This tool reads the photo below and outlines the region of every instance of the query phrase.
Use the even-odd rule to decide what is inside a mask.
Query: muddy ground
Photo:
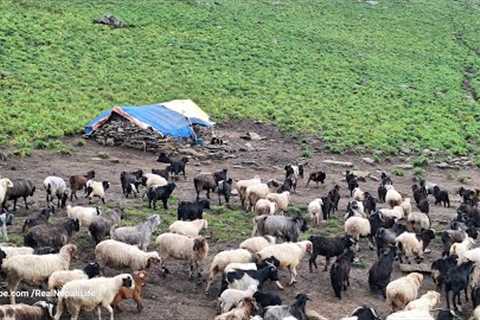
[[[111,147],[106,148],[88,141],[82,146],[77,145],[81,137],[73,137],[65,140],[74,150],[71,156],[60,156],[50,151],[36,150],[31,157],[21,159],[13,158],[0,164],[0,176],[31,178],[39,188],[33,199],[31,209],[26,211],[21,201],[17,214],[16,225],[9,229],[12,236],[22,243],[21,226],[26,215],[45,206],[45,194],[41,187],[44,177],[55,174],[65,178],[73,174],[80,174],[94,168],[98,179],[112,181],[112,187],[108,194],[109,207],[147,206],[141,199],[123,199],[119,182],[119,173],[123,170],[162,168],[162,164],[157,163],[153,154]],[[266,179],[274,178],[281,179],[284,173],[283,166],[300,158],[304,150],[299,139],[283,136],[273,127],[247,122],[222,125],[217,131],[217,135],[222,136],[236,149],[247,142],[238,138],[250,129],[267,138],[260,141],[250,141],[255,151],[234,151],[232,159],[222,160],[192,161],[187,167],[187,180],[180,179],[174,195],[181,200],[194,200],[192,177],[200,171],[210,171],[227,167],[231,176],[235,179],[249,178],[258,175]],[[211,319],[215,316],[216,288],[207,297],[204,293],[207,266],[217,251],[237,246],[240,241],[210,243],[211,251],[201,282],[188,280],[186,269],[181,262],[170,263],[169,268],[172,273],[165,278],[152,276],[144,292],[144,312],[138,316],[133,303],[124,303],[127,311],[117,315],[116,319],[196,319]],[[285,303],[290,303],[296,294],[301,292],[309,295],[311,299],[309,306],[328,319],[334,320],[349,315],[354,308],[364,304],[374,306],[380,314],[386,315],[388,311],[382,298],[372,295],[368,290],[367,276],[369,268],[375,260],[375,252],[368,250],[366,242],[362,242],[362,249],[359,255],[361,263],[351,271],[351,286],[341,301],[334,297],[330,284],[329,274],[321,271],[325,260],[320,258],[319,271],[308,273],[308,256],[300,266],[298,282],[294,287],[288,287],[281,293],[268,282],[265,289],[278,292]],[[363,163],[361,155],[333,155],[322,152],[321,142],[312,140],[313,154],[306,169],[307,173],[316,169],[323,169],[328,173],[325,185],[305,187],[305,181],[301,181],[296,194],[292,196],[292,203],[304,206],[316,197],[323,196],[336,182],[342,186],[342,199],[339,216],[343,215],[348,197],[345,183],[342,179],[345,168],[323,165],[321,160],[330,159],[353,161],[356,169],[369,171],[379,177],[378,169],[389,172],[397,165],[404,162],[397,159],[374,165]],[[453,170],[442,170],[433,168],[426,171],[426,178],[445,187],[452,195],[461,184],[458,180],[462,177],[470,177],[468,185],[480,177],[479,171],[473,169]],[[459,203],[457,196],[453,196],[452,208],[446,209],[432,205],[431,214],[436,231],[442,230],[446,221],[452,218]],[[81,260],[73,265],[78,268],[94,257],[94,245],[86,236],[87,231],[83,230],[73,240],[83,237]],[[395,187],[405,195],[411,195],[410,189],[414,170],[403,170],[405,176],[393,176]],[[376,194],[378,182],[368,178],[361,186],[363,190]],[[432,246],[433,252],[427,256],[427,264],[440,256],[438,236]],[[421,289],[422,293],[434,287],[428,276]],[[96,317],[94,313],[82,313],[81,319],[92,319]],[[286,283],[288,278],[287,272],[281,271],[282,282]],[[16,301],[32,303],[31,299],[20,298]],[[234,197],[232,207],[239,207],[238,200]],[[87,204],[86,199],[80,199],[74,204]],[[321,226],[312,229],[311,233],[319,233]],[[400,272],[397,267],[393,278],[400,277]],[[6,299],[0,297],[0,303],[7,303]],[[0,288],[4,289],[6,283],[0,283]],[[57,216],[66,216],[62,210]],[[158,213],[162,216],[163,209],[158,209]],[[108,270],[112,275],[119,271]],[[109,156],[103,159],[105,153]]]

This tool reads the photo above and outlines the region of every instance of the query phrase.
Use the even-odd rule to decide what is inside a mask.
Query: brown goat
[[[78,199],[76,192],[78,191],[86,188],[86,184],[88,180],[95,178],[95,170],[90,170],[92,171],[88,171],[86,175],[78,175],[70,176],[69,180],[71,192],[70,200],[73,201],[73,197],[75,196],[75,199]]]
[[[124,300],[133,299],[137,304],[137,310],[139,313],[143,310],[142,295],[143,288],[145,284],[147,273],[144,271],[135,271],[133,274],[133,278],[136,286],[132,289],[124,287],[121,288],[115,297],[111,305],[120,312],[122,312],[119,303]]]

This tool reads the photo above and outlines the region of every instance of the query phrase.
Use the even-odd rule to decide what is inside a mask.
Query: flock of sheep
[[[169,226],[169,231],[152,240],[152,235],[161,223],[160,215],[154,214],[138,225],[120,227],[121,215],[114,211],[109,218],[97,207],[73,206],[78,192],[84,190],[90,204],[97,198],[104,202],[111,183],[107,181],[95,181],[95,171],[69,177],[68,185],[61,177],[51,176],[45,178],[43,185],[48,207],[29,215],[23,224],[24,248],[0,244],[0,268],[10,294],[10,305],[0,306],[0,318],[19,319],[58,319],[67,311],[73,319],[78,319],[80,312],[97,310],[100,320],[102,308],[106,309],[113,320],[115,309],[121,310],[120,301],[133,298],[140,313],[143,309],[142,292],[148,273],[158,267],[163,275],[169,274],[167,263],[169,259],[184,260],[189,269],[189,277],[201,277],[201,269],[209,253],[209,244],[200,232],[209,226],[202,213],[210,208],[210,192],[216,192],[219,204],[229,202],[232,194],[238,194],[242,208],[254,213],[252,236],[241,243],[238,249],[224,250],[215,255],[209,267],[205,292],[208,293],[217,276],[222,275],[216,320],[285,320],[326,319],[306,306],[310,297],[299,293],[290,304],[285,304],[277,293],[265,291],[262,284],[270,280],[281,290],[285,290],[279,279],[279,270],[288,270],[292,286],[297,280],[297,267],[308,254],[310,271],[317,267],[316,257],[325,256],[325,272],[330,267],[330,279],[334,295],[341,300],[343,291],[348,290],[350,270],[362,238],[367,238],[371,249],[376,248],[378,260],[370,267],[368,281],[371,292],[383,296],[393,313],[387,316],[386,320],[412,319],[419,320],[432,320],[441,296],[439,292],[430,291],[418,298],[424,275],[414,272],[392,281],[391,276],[395,261],[421,262],[429,244],[436,236],[431,226],[429,197],[433,196],[437,205],[450,206],[449,193],[438,186],[424,181],[411,187],[417,211],[409,199],[396,192],[392,179],[383,172],[378,189],[378,199],[361,189],[357,175],[347,171],[345,177],[350,196],[344,219],[344,234],[333,237],[313,235],[307,240],[301,240],[302,233],[308,229],[307,220],[319,225],[339,211],[340,189],[337,184],[325,195],[308,203],[308,215],[287,216],[291,192],[296,192],[297,183],[304,175],[304,165],[286,165],[284,183],[275,180],[263,181],[258,177],[233,182],[226,169],[211,173],[203,172],[193,178],[197,201],[180,201],[177,208],[177,220]],[[457,216],[441,234],[444,249],[441,257],[432,264],[432,278],[447,297],[447,309],[436,313],[436,319],[454,319],[463,291],[467,300],[470,295],[474,308],[471,320],[480,320],[480,267],[480,248],[474,248],[477,230],[480,226],[479,191],[460,188],[459,193],[463,200],[457,211]],[[186,158],[176,159],[161,153],[157,161],[168,163],[167,168],[146,173],[141,170],[120,173],[120,181],[124,197],[137,196],[143,186],[149,207],[155,208],[159,200],[167,210],[169,200],[176,187],[175,180],[185,174]],[[15,212],[17,200],[23,198],[28,210],[27,199],[37,190],[29,179],[0,178],[0,223],[3,237],[8,241],[8,226],[14,223],[14,214],[6,210],[11,200]],[[95,260],[81,269],[69,270],[79,248],[71,242],[73,233],[88,231],[95,243]],[[50,293],[49,299],[32,305],[16,304],[16,293],[21,282],[35,286],[46,284]],[[380,320],[373,307],[359,306],[346,320]],[[133,271],[109,277],[102,276],[101,271],[105,266]],[[306,186],[312,181],[323,184],[326,178],[325,171],[311,172]],[[67,216],[55,223],[49,223],[50,216],[64,207]],[[384,208],[377,208],[377,203],[385,203]],[[200,199],[205,190],[207,199]],[[330,266],[330,259],[336,257],[335,262]]]

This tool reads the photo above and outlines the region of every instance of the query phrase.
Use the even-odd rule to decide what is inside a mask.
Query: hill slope
[[[0,7],[0,143],[11,143],[27,151],[31,146],[42,147],[48,138],[79,132],[85,122],[99,111],[117,104],[143,104],[178,98],[192,98],[217,119],[246,117],[273,121],[283,129],[319,134],[333,152],[349,149],[395,152],[400,146],[416,150],[427,148],[462,154],[478,150],[480,133],[480,18],[480,3],[476,0],[454,1],[449,0],[383,1],[373,4],[360,1],[248,0],[83,1],[3,0]],[[135,26],[127,29],[113,29],[93,24],[91,20],[110,12]]]

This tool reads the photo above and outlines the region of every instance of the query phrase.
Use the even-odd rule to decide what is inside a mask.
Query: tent
[[[131,106],[115,107],[101,113],[94,119],[87,124],[84,129],[85,134],[88,136],[108,122],[112,114],[116,114],[133,123],[143,129],[151,129],[163,136],[168,136],[176,138],[197,138],[191,125],[198,125],[206,127],[211,127],[214,123],[210,121],[208,115],[202,110],[191,100],[175,100],[171,102],[140,106]]]

